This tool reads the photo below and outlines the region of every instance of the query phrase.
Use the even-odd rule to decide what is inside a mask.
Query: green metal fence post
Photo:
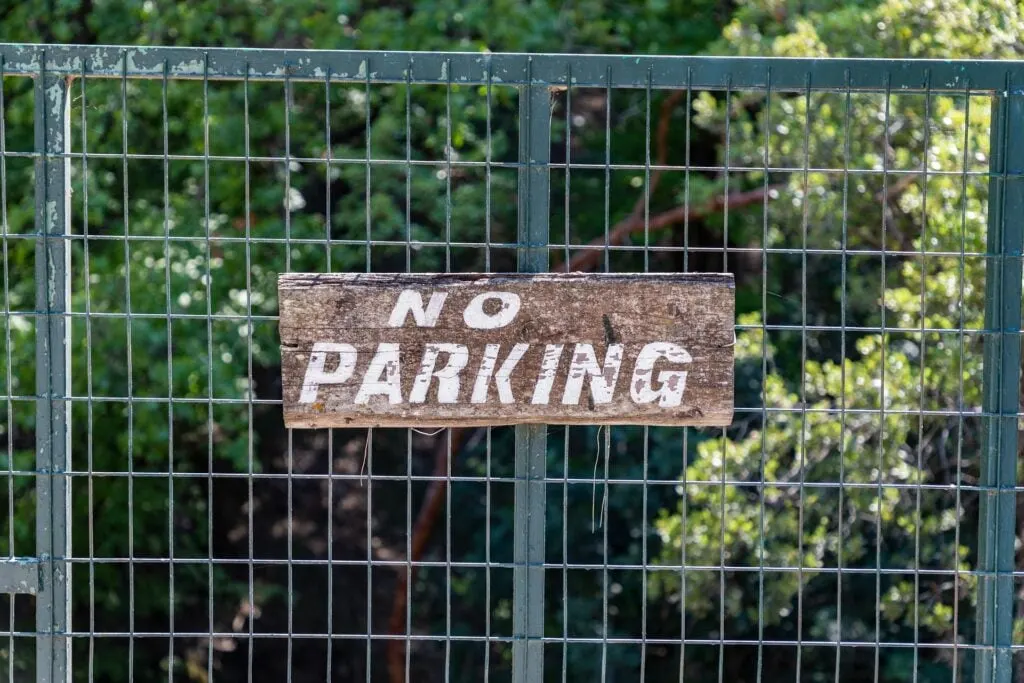
[[[36,605],[37,651],[37,682],[42,683],[64,683],[70,680],[70,567],[66,559],[70,556],[70,491],[66,474],[70,464],[70,414],[67,398],[70,394],[70,345],[66,314],[70,296],[70,254],[66,239],[70,223],[70,159],[67,153],[70,142],[70,105],[68,77],[47,74],[44,59],[35,86],[35,224],[37,235],[36,264],[36,464],[36,535],[37,555],[41,564],[40,583]]]
[[[994,96],[991,127],[989,217],[988,221],[985,328],[988,334],[984,342],[984,412],[992,416],[985,420],[983,449],[981,453],[978,570],[982,573],[978,585],[977,643],[987,648],[977,652],[974,679],[980,683],[1010,683],[1012,676],[1012,640],[1014,605],[1013,585],[1015,528],[1015,493],[1017,461],[1017,416],[1020,398],[1021,351],[1022,239],[1024,230],[1024,96],[1014,93],[1008,82],[1006,92]]]
[[[544,587],[547,430],[545,425],[516,426],[515,435],[514,588],[513,601],[513,680],[517,683],[535,683],[543,680],[544,636]],[[547,87],[522,87],[520,91],[519,117],[520,121],[518,197],[518,271],[523,272],[545,272],[549,266],[550,139],[551,103]]]

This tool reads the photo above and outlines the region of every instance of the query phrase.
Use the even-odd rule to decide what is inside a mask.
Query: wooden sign
[[[730,274],[284,274],[278,279],[285,425],[298,428],[394,426],[429,427],[526,423],[593,424],[729,425],[733,414],[734,354],[734,282]]]

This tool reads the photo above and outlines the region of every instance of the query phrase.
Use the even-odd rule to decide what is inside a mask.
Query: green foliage
[[[684,555],[693,564],[769,567],[762,583],[742,573],[731,576],[724,608],[733,635],[789,632],[802,609],[804,637],[860,639],[875,633],[878,613],[889,637],[905,641],[913,636],[944,643],[958,636],[953,617],[958,602],[973,601],[973,581],[883,575],[867,583],[852,580],[838,588],[860,587],[859,600],[844,606],[841,624],[808,612],[806,605],[837,590],[834,567],[967,570],[973,531],[965,524],[962,498],[922,494],[914,485],[953,485],[974,468],[980,424],[941,415],[980,409],[981,353],[975,330],[982,329],[984,260],[956,255],[985,252],[987,185],[961,174],[985,168],[990,124],[985,100],[916,95],[811,94],[774,96],[770,107],[725,109],[721,100],[704,103],[699,123],[721,130],[726,117],[733,118],[732,158],[738,164],[792,168],[783,197],[771,206],[765,231],[768,247],[896,251],[906,255],[885,259],[856,257],[819,270],[806,263],[787,286],[768,274],[769,291],[802,292],[790,308],[772,303],[739,319],[748,329],[737,339],[737,360],[767,358],[761,402],[767,411],[736,438],[703,442],[685,480],[680,503],[657,520],[664,562]],[[876,5],[817,3],[792,18],[778,2],[746,2],[724,32],[718,50],[743,55],[900,57],[929,55],[940,43],[942,56],[1015,56],[1019,47],[1004,40],[1003,27],[1019,25],[1020,13],[1015,3],[929,4],[892,1]],[[718,618],[718,576],[695,574],[685,579],[665,573],[652,582],[652,590],[675,596],[698,619]],[[830,360],[798,335],[768,340],[760,327],[764,314],[770,323],[894,328],[885,334],[845,334]],[[941,680],[950,675],[947,665],[907,666],[906,656],[885,662],[887,680]],[[969,18],[994,27],[977,40],[954,28]],[[815,484],[842,481],[841,491]],[[800,566],[800,574],[770,568]],[[967,334],[940,333],[964,328]]]

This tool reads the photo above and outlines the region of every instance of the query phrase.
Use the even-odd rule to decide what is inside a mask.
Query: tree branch
[[[675,90],[664,100],[661,106],[656,134],[656,149],[655,166],[662,167],[667,165],[668,149],[668,137],[672,114],[674,109],[686,91],[680,90]],[[650,178],[649,189],[638,197],[635,203],[630,215],[638,217],[642,215],[644,207],[655,192],[660,182],[663,172],[663,168],[656,168],[652,173]]]
[[[695,220],[720,211],[725,208],[734,209],[764,201],[766,192],[783,189],[785,184],[776,184],[763,188],[742,192],[732,193],[726,196],[718,196],[706,203],[696,206],[678,206],[650,217],[646,224],[642,216],[631,214],[616,224],[608,233],[607,242],[603,236],[592,240],[586,249],[570,259],[569,263],[557,265],[553,270],[564,270],[568,272],[589,270],[597,266],[602,256],[601,247],[625,243],[631,234],[643,231],[646,227],[651,230],[660,229],[685,220]]]

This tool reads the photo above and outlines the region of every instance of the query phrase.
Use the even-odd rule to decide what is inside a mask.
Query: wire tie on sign
[[[607,523],[609,506],[609,489],[607,475],[604,481],[604,492],[602,498],[602,503],[600,513],[601,529]],[[606,469],[610,456],[611,438],[610,427],[607,426],[605,436],[605,455]]]
[[[592,533],[596,533],[597,528],[602,528],[606,512],[607,500],[607,488],[603,497],[600,514],[600,525],[597,520],[596,501],[597,469],[601,458],[601,431],[607,427],[604,425],[600,425],[597,430],[596,441],[596,453],[595,462],[592,480]],[[607,459],[610,446],[610,437],[609,443],[605,450],[605,458]]]
[[[594,469],[592,477],[592,533],[596,531],[596,486],[597,470],[600,457],[600,436],[603,426],[598,426],[596,436],[596,443],[595,441],[596,451]]]
[[[364,455],[360,470],[360,487],[361,489],[364,483],[362,476],[365,470],[370,448],[371,448],[372,436],[372,426],[367,431],[367,436],[364,442]]]
[[[447,427],[442,427],[430,432],[426,431],[415,428],[410,428],[412,432],[423,436],[432,437],[436,436],[444,431]]]

